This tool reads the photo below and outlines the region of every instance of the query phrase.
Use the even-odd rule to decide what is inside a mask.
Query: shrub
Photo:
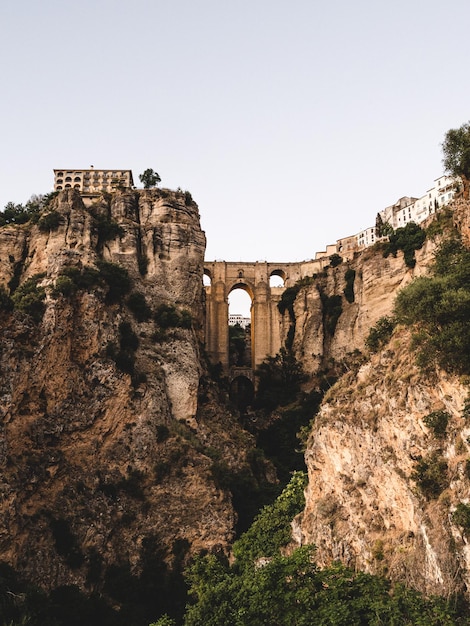
[[[163,329],[180,327],[181,328],[190,328],[192,323],[191,314],[185,310],[179,312],[174,305],[160,304],[158,307],[154,315],[155,322]]]
[[[98,268],[100,276],[108,286],[107,300],[111,303],[118,301],[131,290],[131,281],[126,269],[116,264],[102,260],[98,260],[96,264]]]
[[[69,278],[77,289],[89,289],[101,283],[99,270],[87,266],[82,269],[74,266],[64,267],[59,277],[63,276]]]
[[[179,325],[180,317],[178,312],[175,307],[171,305],[162,304],[157,307],[154,317],[155,322],[162,328],[176,327]]]
[[[412,269],[416,264],[415,255],[415,250],[419,249],[423,246],[426,236],[425,231],[419,226],[413,222],[409,222],[405,227],[398,228],[396,231],[389,235],[389,241],[385,246],[383,254],[385,258],[391,254],[396,257],[398,250],[402,250],[404,255],[405,264]]]
[[[127,301],[127,305],[133,314],[136,320],[139,322],[147,321],[151,315],[151,310],[147,303],[145,296],[139,292],[134,292],[129,295]]]
[[[72,295],[76,292],[77,288],[73,280],[69,276],[63,275],[59,275],[55,282],[55,285],[52,294],[55,296],[62,295],[68,297]]]
[[[386,344],[392,335],[395,324],[392,318],[385,316],[379,319],[374,326],[370,329],[369,334],[365,342],[368,349],[372,352],[377,352],[382,346]]]
[[[282,316],[286,310],[288,310],[292,319],[293,315],[293,305],[298,293],[300,289],[300,285],[296,284],[295,286],[289,287],[283,292],[280,300],[277,306]]]
[[[291,540],[291,521],[303,508],[305,504],[304,491],[307,481],[305,472],[294,472],[290,482],[274,503],[264,508],[255,519],[249,530],[233,545],[233,553],[239,563],[252,566],[257,558],[264,557],[272,557]]]
[[[438,452],[433,452],[428,457],[420,459],[415,465],[411,478],[416,482],[418,487],[426,498],[430,499],[438,497],[443,490],[448,487],[448,479],[447,472],[448,468],[447,463],[444,458],[440,456]]]
[[[12,297],[14,308],[23,312],[31,316],[35,322],[41,322],[45,309],[44,301],[46,294],[44,287],[39,287],[38,284],[45,276],[42,272],[41,274],[37,274],[29,279],[19,287],[18,287]]]
[[[106,352],[107,357],[113,360],[120,371],[129,374],[133,377],[132,383],[136,387],[141,381],[141,375],[135,373],[135,351],[138,347],[139,343],[138,337],[133,331],[129,322],[124,321],[119,326],[119,349],[114,342],[107,343]]]
[[[426,236],[433,240],[439,235],[452,230],[453,226],[453,211],[448,207],[444,207],[436,213],[433,220],[426,229]]]
[[[126,351],[120,350],[115,355],[114,360],[118,369],[123,372],[131,375],[134,373],[135,359],[134,355]]]
[[[332,268],[336,267],[342,263],[343,261],[342,257],[338,254],[335,253],[329,257],[330,265]]]
[[[431,429],[436,437],[441,438],[445,437],[448,422],[451,416],[447,411],[441,410],[437,410],[439,411],[434,411],[425,416],[423,420],[427,427]]]
[[[462,416],[466,421],[470,420],[470,396],[467,396],[467,397],[464,402],[464,405],[462,411]]]
[[[156,438],[158,443],[162,443],[167,440],[170,436],[170,432],[168,427],[167,426],[163,424],[158,424],[156,430]]]
[[[49,232],[53,230],[57,229],[60,224],[61,218],[60,214],[56,211],[52,211],[47,213],[40,217],[38,223],[38,227],[41,232]]]
[[[179,326],[186,329],[190,329],[192,325],[192,317],[190,312],[186,310],[182,310],[181,313],[181,317]]]
[[[470,479],[470,459],[466,459],[464,469],[464,473],[466,477],[466,478]]]
[[[470,533],[470,506],[465,504],[461,502],[457,505],[456,509],[452,515],[452,519],[455,524],[462,527],[464,530],[464,534]]]
[[[305,378],[301,365],[295,358],[292,352],[282,348],[278,354],[274,357],[268,357],[259,367],[256,372],[258,379],[258,389],[256,397],[256,406],[267,411],[271,411],[278,406],[285,406],[295,399],[296,394],[299,392],[301,383]]]
[[[144,255],[140,254],[138,256],[138,266],[139,272],[141,276],[145,276],[147,274],[148,268],[148,260],[147,256],[142,256]]]
[[[397,321],[415,328],[415,341],[419,363],[423,368],[436,363],[444,369],[461,374],[470,373],[470,250],[466,249],[459,241],[449,240],[441,246],[435,256],[433,276],[419,277],[398,293],[395,303],[394,313]]]

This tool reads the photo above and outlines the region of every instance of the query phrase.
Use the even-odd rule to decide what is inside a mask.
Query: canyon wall
[[[25,292],[20,307],[1,307],[0,435],[0,558],[29,579],[47,588],[73,583],[91,590],[101,590],[109,572],[119,570],[138,577],[158,553],[168,568],[193,551],[227,549],[233,538],[236,519],[229,492],[215,477],[214,465],[220,458],[231,472],[247,466],[246,456],[254,441],[220,405],[208,379],[201,350],[204,309],[202,280],[205,237],[200,227],[198,209],[189,194],[158,190],[122,192],[97,199],[86,207],[77,191],[62,191],[47,207],[58,222],[49,229],[38,224],[9,225],[0,229],[0,282],[6,291],[17,295],[33,283],[31,296]],[[149,310],[135,315],[128,304],[132,294],[143,294]],[[41,291],[46,294],[36,316],[24,312]],[[127,270],[129,292],[123,295],[126,275],[113,275],[117,267]],[[173,322],[164,317],[153,319],[162,306],[167,307]],[[105,270],[111,273],[117,297],[103,278]]]
[[[339,560],[355,568],[389,576],[425,592],[446,595],[461,591],[468,593],[470,586],[470,549],[464,529],[455,522],[453,515],[460,503],[468,504],[470,489],[468,462],[470,455],[468,412],[468,380],[445,373],[436,367],[424,372],[417,367],[409,330],[398,327],[387,345],[376,354],[369,354],[363,342],[379,317],[392,314],[396,293],[415,277],[427,274],[440,238],[426,240],[424,247],[416,253],[416,267],[406,268],[401,251],[396,257],[383,258],[381,250],[366,250],[347,265],[341,264],[300,291],[294,306],[296,326],[293,347],[304,368],[312,374],[334,362],[342,363],[346,372],[328,392],[314,421],[305,454],[309,477],[305,510],[294,522],[294,536],[297,544],[315,544],[318,564],[323,565]],[[325,317],[325,296],[342,295],[342,310],[333,333],[328,333]],[[430,413],[443,411],[449,416],[449,423],[444,436],[437,435],[425,420]],[[461,202],[456,205],[453,217],[465,240],[470,213],[468,204]],[[344,299],[345,273],[349,268],[355,271],[353,303]],[[440,486],[434,495],[426,492],[421,483],[426,469]],[[351,360],[353,350],[361,351],[362,356]]]

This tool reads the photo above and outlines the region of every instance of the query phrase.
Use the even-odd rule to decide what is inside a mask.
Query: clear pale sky
[[[207,259],[297,261],[311,258],[327,244],[374,224],[376,212],[405,195],[421,196],[442,172],[440,144],[446,131],[470,120],[469,40],[470,4],[467,0],[355,0],[231,0],[80,0],[1,0],[0,7],[2,75],[1,126],[0,209],[9,201],[24,202],[33,194],[51,191],[54,168],[130,168],[138,184],[138,174],[150,166],[160,174],[164,187],[189,189],[199,206],[202,226],[207,236]]]

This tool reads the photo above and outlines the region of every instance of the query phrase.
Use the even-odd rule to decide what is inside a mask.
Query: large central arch
[[[204,272],[210,279],[211,284],[206,286],[206,350],[212,362],[222,364],[227,374],[229,366],[228,298],[230,292],[236,288],[242,288],[248,292],[252,300],[252,322],[251,326],[252,340],[252,368],[256,369],[266,357],[275,355],[281,349],[281,325],[282,319],[277,306],[285,289],[301,278],[304,264],[298,263],[282,263],[258,262],[252,263],[216,261],[205,263]],[[281,287],[270,287],[270,276],[280,276],[285,284]]]

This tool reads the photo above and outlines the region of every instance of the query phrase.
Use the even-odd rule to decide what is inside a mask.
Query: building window
[[[66,182],[72,182],[72,180],[71,176],[67,176],[65,179]]]

